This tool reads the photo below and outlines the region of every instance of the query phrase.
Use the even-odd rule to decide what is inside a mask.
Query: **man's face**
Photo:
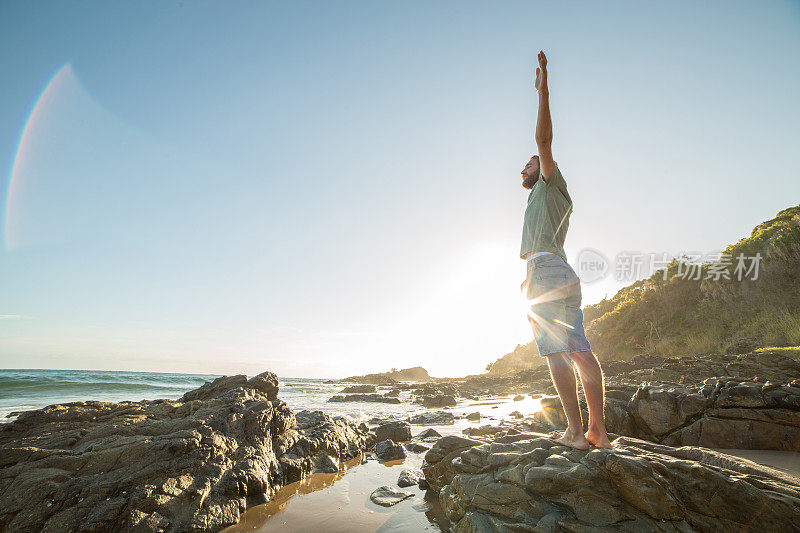
[[[521,173],[522,177],[522,186],[527,189],[532,189],[532,188],[538,179],[539,173],[539,161],[538,156],[533,156],[523,169]]]

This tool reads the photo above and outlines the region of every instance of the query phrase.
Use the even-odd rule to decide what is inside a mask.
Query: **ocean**
[[[9,422],[17,417],[11,413],[41,408],[51,404],[93,400],[111,402],[148,400],[161,398],[174,399],[180,398],[182,394],[220,376],[213,375],[143,372],[69,370],[16,369],[0,369],[0,423]],[[344,416],[355,422],[367,421],[371,418],[393,418],[426,410],[419,405],[406,402],[399,404],[381,404],[360,402],[330,403],[326,401],[343,388],[343,384],[327,384],[321,379],[299,378],[280,378],[279,398],[285,401],[295,412],[304,409],[321,410],[333,416],[338,415]]]

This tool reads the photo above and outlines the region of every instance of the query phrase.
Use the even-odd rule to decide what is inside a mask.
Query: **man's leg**
[[[578,369],[581,378],[589,412],[588,430],[585,435],[586,439],[593,445],[599,447],[610,447],[611,445],[608,438],[604,418],[604,379],[602,370],[596,356],[590,351],[582,351],[570,354]]]
[[[563,352],[546,356],[553,382],[560,398],[568,422],[568,426],[562,435],[555,439],[560,443],[578,449],[588,449],[591,445],[584,435],[577,393],[577,385],[574,371]]]

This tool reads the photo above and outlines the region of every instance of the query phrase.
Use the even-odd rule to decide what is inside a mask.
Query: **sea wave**
[[[216,376],[200,375],[148,373],[138,372],[70,371],[22,370],[0,370],[0,396],[8,393],[62,391],[76,392],[82,390],[125,390],[191,388],[199,386]]]
[[[211,375],[111,371],[51,370],[27,369],[2,369],[0,373],[0,418],[7,417],[10,413],[38,408],[53,404],[77,401],[96,400],[117,402],[127,400],[134,400],[178,397],[187,391],[198,387],[217,376]]]
[[[147,400],[160,398],[175,399],[187,392],[219,376],[193,374],[109,371],[0,369],[0,423],[12,421],[18,412],[45,407],[49,405],[92,400],[112,402]],[[323,379],[302,378],[280,378],[280,398],[296,411],[304,409],[321,410],[335,416],[343,416],[354,421],[365,421],[373,417],[385,417],[404,416],[420,407],[410,403],[387,405],[361,402],[341,403],[329,403],[328,399],[342,389],[343,384],[327,383]]]

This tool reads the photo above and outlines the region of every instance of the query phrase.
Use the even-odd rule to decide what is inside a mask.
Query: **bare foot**
[[[600,448],[608,448],[612,447],[607,435],[606,431],[590,428],[585,435],[585,439],[593,446]]]
[[[560,444],[579,450],[588,450],[591,446],[590,442],[585,437],[583,433],[579,432],[566,431],[551,433],[550,439],[551,438]]]

